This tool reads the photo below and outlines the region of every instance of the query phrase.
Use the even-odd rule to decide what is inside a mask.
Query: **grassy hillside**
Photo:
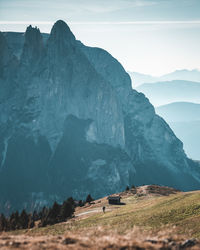
[[[73,230],[89,228],[100,226],[104,227],[104,229],[111,229],[115,228],[119,233],[125,233],[135,226],[141,227],[146,230],[152,230],[157,231],[166,228],[171,228],[175,226],[177,233],[191,235],[189,236],[200,238],[200,191],[184,193],[178,193],[168,196],[146,195],[142,196],[134,195],[126,196],[121,200],[127,205],[117,206],[113,206],[116,208],[104,213],[98,213],[94,215],[91,215],[87,218],[76,221],[69,226],[68,229]]]
[[[158,230],[163,229],[164,226],[169,227],[176,226],[178,233],[190,234],[194,237],[200,237],[200,192],[195,193],[179,194],[173,195],[169,197],[148,197],[150,198],[142,197],[128,197],[122,201],[128,204],[116,210],[110,211],[105,214],[102,213],[91,216],[83,220],[78,221],[71,227],[75,229],[86,228],[91,228],[95,226],[102,226],[108,229],[116,228],[118,232],[123,233],[131,229],[135,226],[140,226],[147,230]]]
[[[168,228],[176,228],[177,233],[186,234],[193,237],[200,238],[200,191],[188,192],[175,192],[175,194],[163,195],[152,193],[144,193],[138,192],[134,194],[130,191],[121,194],[122,198],[122,202],[126,205],[108,205],[106,198],[99,200],[94,204],[86,206],[77,210],[76,213],[77,218],[65,223],[55,225],[42,228],[35,228],[28,233],[32,235],[37,234],[62,234],[65,230],[76,231],[87,229],[89,230],[95,227],[102,226],[105,230],[116,229],[116,231],[123,234],[132,229],[134,226],[141,227],[146,230],[157,231]],[[105,215],[101,210],[101,207],[105,205],[106,207],[106,211]]]
[[[122,237],[122,238],[126,237],[127,241],[132,237],[136,238],[146,244],[149,238],[158,240],[162,238],[162,242],[164,243],[163,236],[165,240],[171,238],[176,239],[177,242],[190,238],[200,239],[200,191],[188,192],[186,193],[177,191],[172,189],[162,188],[155,186],[145,186],[137,189],[137,193],[133,190],[121,193],[122,201],[126,205],[108,205],[106,197],[98,200],[93,204],[77,209],[74,218],[67,222],[43,228],[37,228],[27,231],[16,231],[8,234],[10,235],[17,234],[17,237],[24,235],[34,237],[61,237],[66,233],[72,237],[81,240],[85,239],[86,236],[92,239],[96,242],[100,240],[99,237],[109,236]],[[102,206],[106,205],[106,213],[102,213]]]

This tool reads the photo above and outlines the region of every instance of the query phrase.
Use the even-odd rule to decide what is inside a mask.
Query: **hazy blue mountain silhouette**
[[[189,157],[193,159],[200,160],[200,104],[191,103],[183,102],[175,102],[177,103],[173,103],[166,105],[158,107],[155,109],[157,114],[158,114],[166,120],[177,136],[179,138],[182,140],[184,148]]]
[[[179,80],[176,80],[172,81],[163,82],[151,83],[147,83],[140,86],[136,88],[137,90],[138,91],[144,93],[146,96],[154,106],[159,106],[168,104],[174,102],[187,102],[200,103],[200,83],[198,82],[187,81]]]
[[[200,71],[196,69],[192,70],[188,70],[185,69],[181,70],[177,70],[171,73],[158,77],[156,77],[149,75],[136,72],[128,72],[130,75],[132,80],[132,84],[133,88],[135,88],[142,84],[147,83],[152,83],[164,81],[182,80],[189,81],[200,82]]]
[[[156,113],[163,117],[169,122],[187,122],[200,120],[200,104],[193,103],[187,102],[175,102],[166,105],[160,106],[156,108]]]

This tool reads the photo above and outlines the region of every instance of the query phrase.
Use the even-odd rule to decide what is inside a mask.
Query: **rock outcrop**
[[[192,189],[200,187],[198,168],[195,163],[188,159],[183,150],[182,144],[176,137],[164,120],[155,114],[154,108],[143,94],[131,89],[131,79],[119,62],[103,49],[87,47],[77,40],[64,21],[56,21],[49,36],[41,34],[38,28],[28,27],[25,34],[25,39],[18,37],[16,50],[10,35],[0,33],[0,60],[1,69],[0,80],[1,96],[0,110],[1,114],[0,121],[0,175],[1,209],[26,207],[32,209],[46,205],[55,200],[59,201],[71,195],[78,199],[82,199],[89,193],[96,197],[120,191],[128,185],[134,184],[153,183],[170,185],[182,189]],[[6,74],[9,70],[13,73]]]

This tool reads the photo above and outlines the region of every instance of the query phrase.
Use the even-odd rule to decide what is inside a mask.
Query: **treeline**
[[[64,201],[61,205],[56,202],[54,202],[53,206],[49,208],[47,207],[43,207],[43,209],[39,212],[34,211],[33,213],[27,213],[25,209],[20,213],[18,211],[14,212],[8,217],[4,216],[4,214],[0,214],[0,232],[3,231],[10,231],[22,229],[29,229],[34,227],[36,221],[39,221],[38,227],[44,227],[48,225],[52,225],[61,222],[63,222],[72,217],[74,213],[76,207],[80,206],[81,207],[85,205],[87,203],[91,203],[95,200],[91,197],[90,193],[86,198],[86,200],[82,201],[83,200],[76,201],[71,197]],[[130,186],[126,186],[126,191],[128,191]],[[134,184],[131,188],[135,188]]]
[[[32,228],[34,226],[34,222],[32,218],[31,214],[26,214],[28,213],[24,210],[23,210],[20,215],[18,211],[14,213],[11,214],[10,217],[6,218],[3,213],[0,216],[0,231],[10,231],[20,229]]]
[[[73,199],[74,198],[68,198],[68,199],[61,204],[61,205],[56,202],[54,202],[53,206],[49,208],[45,207],[38,213],[35,211],[32,213],[27,213],[24,209],[20,214],[18,211],[13,213],[8,217],[5,217],[3,213],[0,216],[0,231],[10,231],[14,230],[23,229],[33,228],[35,225],[35,221],[40,221],[39,225],[37,226],[42,227],[49,225],[52,225],[61,222],[65,221],[69,218],[71,218],[75,210],[75,203]]]
[[[37,214],[36,216],[36,220],[41,220],[41,222],[39,224],[39,226],[43,227],[47,225],[52,225],[61,222],[65,221],[69,218],[71,218],[75,210],[75,203],[73,199],[74,198],[69,198],[65,201],[64,201],[62,205],[57,204],[59,203],[54,202],[53,206],[49,209],[44,207],[37,219]]]

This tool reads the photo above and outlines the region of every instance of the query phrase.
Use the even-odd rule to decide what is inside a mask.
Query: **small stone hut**
[[[119,196],[110,196],[106,199],[108,199],[108,203],[111,204],[116,204],[116,205],[121,203],[121,197]]]

